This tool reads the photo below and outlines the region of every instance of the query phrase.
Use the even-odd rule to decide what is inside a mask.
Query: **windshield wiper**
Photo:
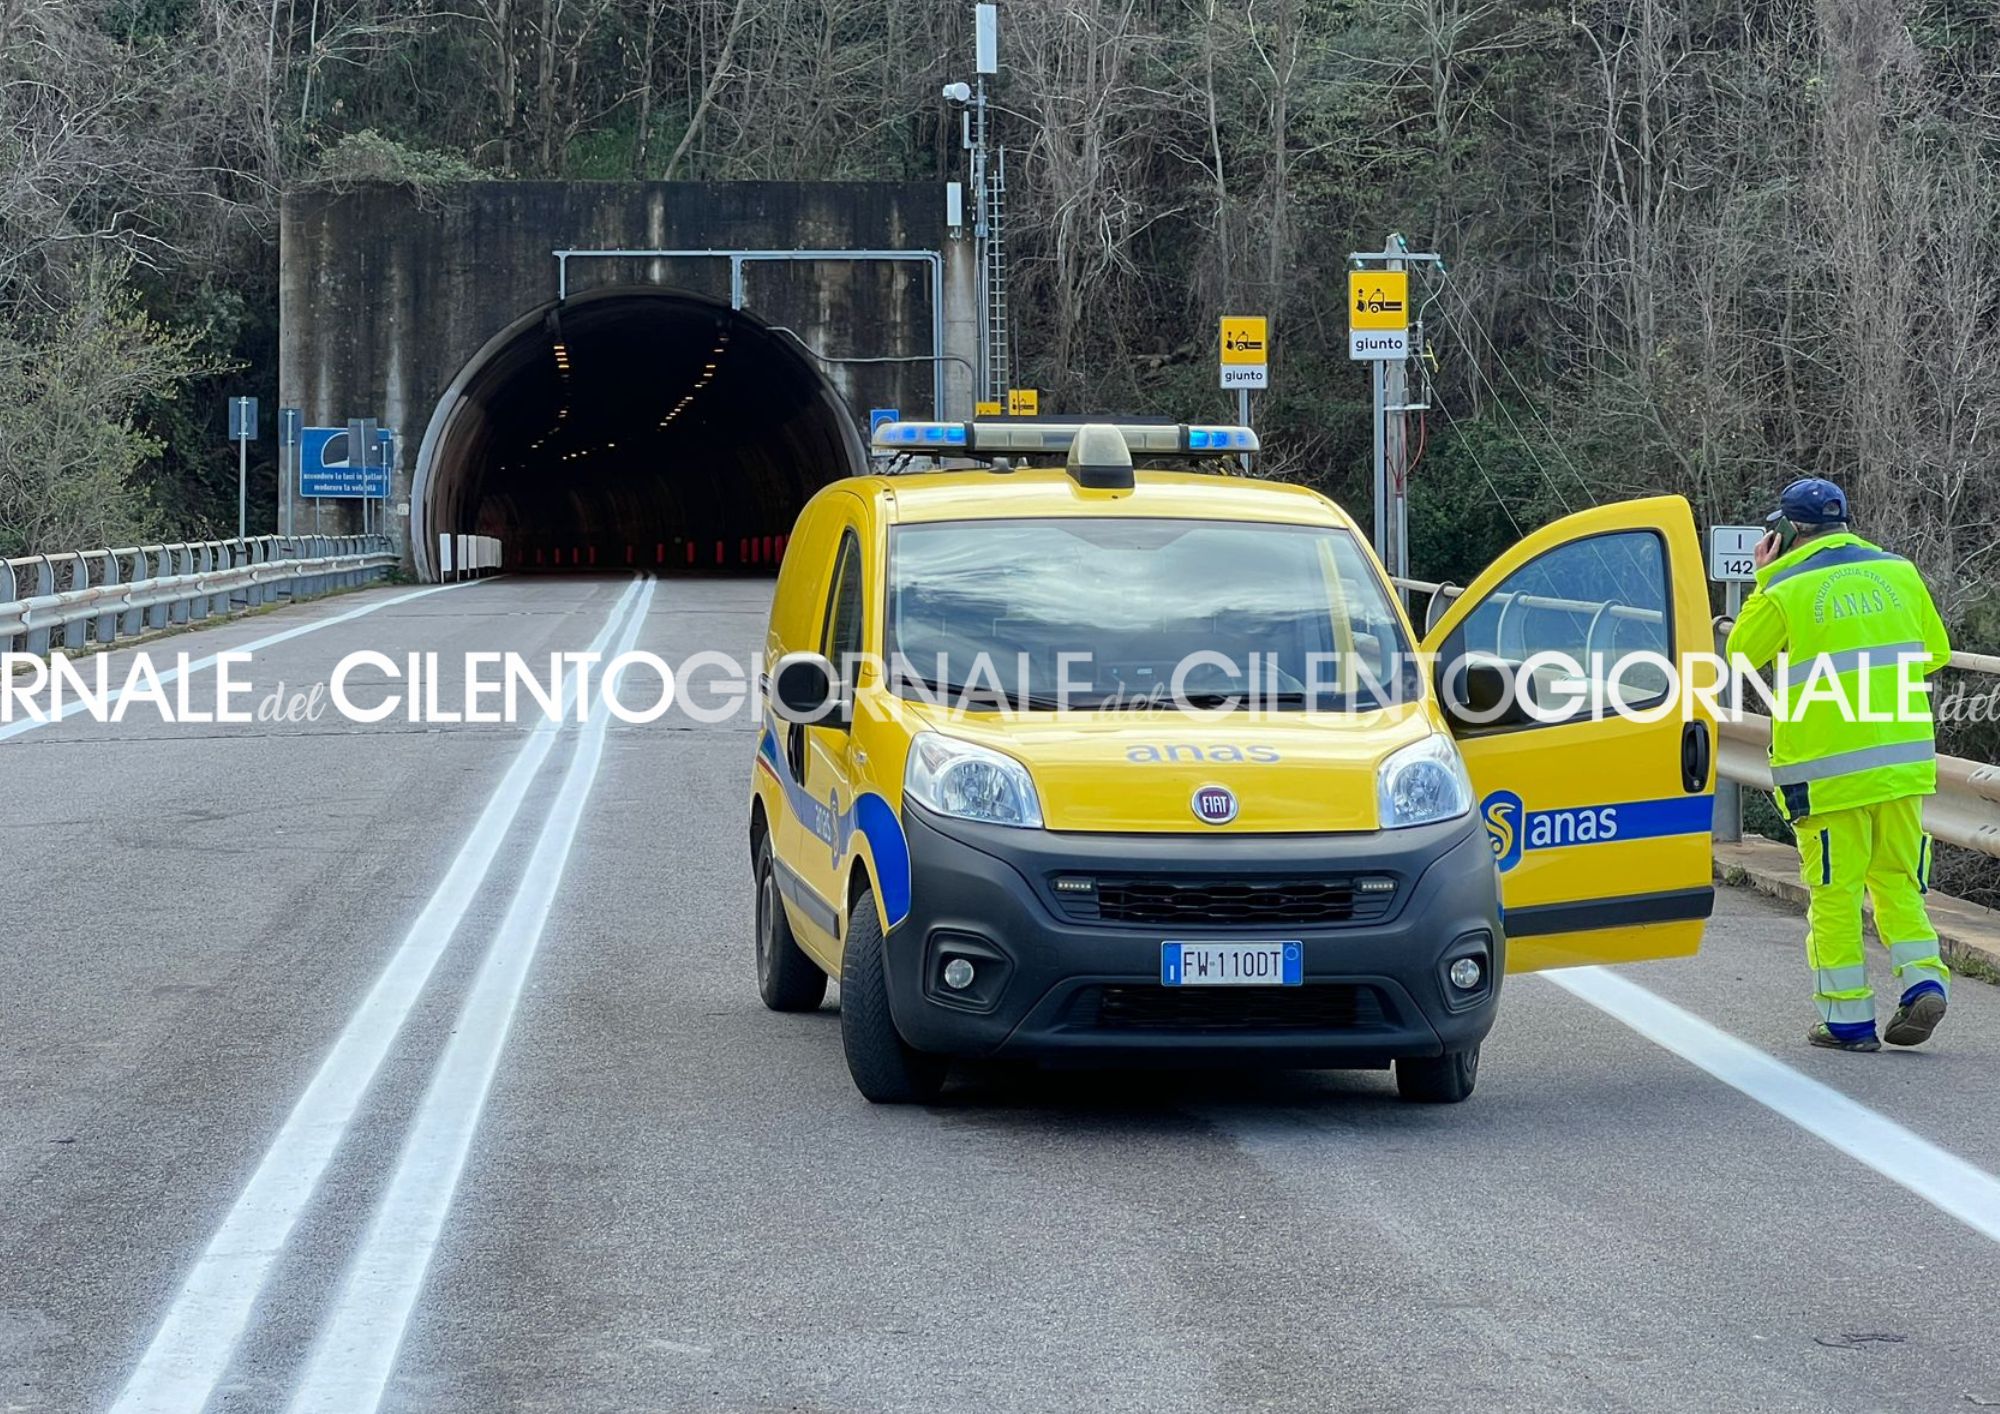
[[[1254,698],[1248,688],[1240,690],[1195,692],[1183,693],[1182,698],[1190,707],[1205,708],[1232,706],[1248,709],[1271,707],[1305,706],[1309,699],[1308,693],[1298,691],[1267,691],[1256,694]]]
[[[991,699],[1015,710],[1046,711],[1062,710],[1064,704],[1054,697],[1030,693],[1011,693],[995,686],[948,683],[940,684],[927,679],[904,679],[900,686],[924,689],[930,699],[947,706],[963,704],[968,698]]]

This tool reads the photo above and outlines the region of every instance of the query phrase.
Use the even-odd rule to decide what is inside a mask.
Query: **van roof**
[[[880,501],[890,522],[906,523],[1089,516],[1174,518],[1247,521],[1354,528],[1352,520],[1334,503],[1306,487],[1257,479],[1175,471],[1137,471],[1133,489],[1112,492],[1085,489],[1062,468],[1035,468],[1008,473],[977,469],[862,477],[835,483],[865,499]]]

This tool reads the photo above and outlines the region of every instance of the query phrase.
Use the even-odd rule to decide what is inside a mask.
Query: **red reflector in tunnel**
[[[629,544],[627,544],[626,562],[629,566],[634,563],[635,547]]]
[[[725,560],[725,549],[723,541],[719,540],[715,544],[715,563],[719,565],[723,564]]]
[[[656,564],[664,564],[666,546],[664,542],[658,542],[657,547],[656,560]]]
[[[686,546],[686,561],[689,565],[693,565],[696,560],[696,550],[693,542],[689,541]]]

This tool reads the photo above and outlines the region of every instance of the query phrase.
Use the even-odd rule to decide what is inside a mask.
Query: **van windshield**
[[[1138,710],[1239,705],[1277,710],[1357,711],[1415,699],[1420,693],[1417,666],[1384,584],[1356,537],[1347,529],[1188,519],[1095,517],[930,523],[897,527],[892,532],[884,645],[890,688],[902,695],[971,708]]]

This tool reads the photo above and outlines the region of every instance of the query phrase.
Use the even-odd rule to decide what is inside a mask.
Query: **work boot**
[[[1873,1032],[1851,1039],[1843,1039],[1830,1030],[1826,1022],[1819,1022],[1808,1032],[1808,1040],[1812,1046],[1854,1052],[1878,1052],[1881,1048],[1881,1042]]]
[[[1924,982],[1907,991],[1887,1026],[1883,1038],[1891,1044],[1902,1046],[1916,1046],[1928,1040],[1947,1011],[1947,1001],[1943,990],[1934,982]]]

